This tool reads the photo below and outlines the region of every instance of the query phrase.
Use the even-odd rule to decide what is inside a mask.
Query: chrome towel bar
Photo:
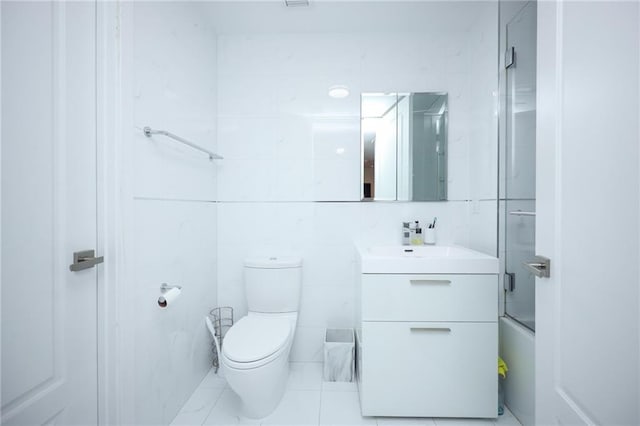
[[[519,216],[536,216],[536,214],[535,212],[531,212],[516,210],[518,211],[510,211],[509,213],[510,215]]]
[[[166,136],[177,141],[209,155],[209,160],[219,159],[223,159],[223,157],[193,143],[170,132],[163,130],[155,130],[147,126],[148,127],[144,127],[143,132],[145,136],[150,137],[155,134]]]

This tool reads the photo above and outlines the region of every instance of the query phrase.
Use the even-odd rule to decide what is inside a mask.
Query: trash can
[[[339,382],[349,382],[353,381],[355,368],[355,342],[353,329],[326,329],[324,345],[324,364],[323,377],[324,381]]]

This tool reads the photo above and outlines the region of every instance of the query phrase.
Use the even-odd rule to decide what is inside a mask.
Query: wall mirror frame
[[[447,201],[448,113],[448,92],[404,92],[382,93],[361,93],[361,201]]]

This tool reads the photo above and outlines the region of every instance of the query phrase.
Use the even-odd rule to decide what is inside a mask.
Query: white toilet
[[[221,364],[225,376],[230,386],[238,395],[242,401],[242,414],[249,418],[261,418],[267,416],[276,408],[284,393],[289,371],[289,355],[294,336],[297,321],[302,275],[302,259],[297,257],[246,258],[244,265],[244,276],[248,310],[248,314],[231,327],[225,337],[222,349]]]

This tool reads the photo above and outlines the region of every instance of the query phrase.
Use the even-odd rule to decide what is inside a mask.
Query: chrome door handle
[[[535,256],[533,262],[523,262],[523,265],[526,270],[532,273],[537,277],[542,278],[546,278],[550,277],[550,259],[542,256]]]
[[[104,256],[95,257],[95,250],[84,250],[84,251],[73,252],[73,263],[68,267],[72,271],[78,271],[91,268],[96,266],[96,265],[104,262]]]

